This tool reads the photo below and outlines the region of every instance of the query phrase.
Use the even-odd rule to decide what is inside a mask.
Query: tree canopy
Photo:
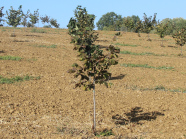
[[[120,26],[122,22],[122,17],[121,15],[117,15],[117,14],[113,12],[109,12],[107,13],[101,17],[97,23],[96,24],[98,28],[98,30],[103,30],[104,28],[105,27],[110,29],[111,30],[120,30]]]
[[[20,25],[21,19],[23,14],[22,9],[22,5],[20,5],[18,9],[19,10],[14,10],[12,6],[11,5],[11,10],[10,8],[8,13],[8,11],[6,11],[8,22],[7,20],[7,24],[11,26],[16,27],[19,25]]]
[[[29,16],[29,14],[30,10],[29,9],[25,15],[23,12],[22,20],[21,24],[25,27],[28,26],[27,19]]]
[[[153,18],[152,20],[152,16],[148,17],[147,16],[144,12],[144,14],[142,23],[143,25],[143,32],[148,33],[150,33],[151,30],[153,30],[157,22],[156,19],[156,15],[158,14],[155,13]]]
[[[36,11],[35,10],[33,14],[31,13],[30,12],[29,19],[30,17],[30,21],[32,24],[33,27],[35,23],[36,24],[39,20],[39,12],[37,11],[40,9],[38,9]]]
[[[55,27],[58,28],[59,28],[60,24],[57,23],[57,20],[52,18],[50,21],[50,24]]]
[[[50,17],[46,15],[45,17],[40,17],[41,20],[44,25],[46,23],[44,22],[49,23],[50,21]]]
[[[162,23],[163,24],[167,24],[168,27],[166,31],[166,35],[167,33],[168,35],[176,33],[177,30],[181,30],[182,28],[186,27],[186,19],[181,18],[177,18],[169,19],[171,18],[166,18],[161,21]]]
[[[4,15],[2,11],[4,8],[5,7],[1,7],[0,9],[0,23],[2,22],[1,21],[4,21],[2,18]],[[3,25],[1,24],[0,25],[1,26]]]

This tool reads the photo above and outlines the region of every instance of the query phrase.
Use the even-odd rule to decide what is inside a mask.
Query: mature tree
[[[182,28],[186,26],[186,19],[181,18],[177,18],[169,19],[171,18],[166,18],[161,21],[164,25],[167,24],[168,26],[166,33],[168,35],[172,35],[176,33],[178,31],[176,30],[181,30]]]
[[[123,18],[123,23],[124,27],[128,28],[127,29],[127,31],[132,31],[136,32],[136,28],[137,24],[140,20],[139,16],[131,15],[133,16],[128,16]]]
[[[122,23],[122,21],[123,23],[122,18],[119,17],[119,18],[115,23],[113,26],[114,26],[114,31],[120,31],[121,29]]]
[[[157,33],[160,37],[161,39],[162,37],[162,41],[161,45],[163,48],[163,39],[166,35],[166,31],[168,27],[168,23],[166,24],[164,24],[161,22],[157,24],[155,28],[156,28]]]
[[[5,7],[1,7],[0,10],[0,24],[2,20],[3,22],[4,20],[2,18],[4,15],[2,11],[4,8]],[[0,26],[3,26],[1,23]]]
[[[57,20],[52,18],[50,21],[50,24],[55,27],[58,28],[59,28],[60,24],[57,23]]]
[[[40,9],[38,9],[35,11],[34,11],[33,15],[31,12],[29,16],[30,17],[30,21],[32,24],[33,27],[39,20],[39,12],[38,11]]]
[[[108,31],[115,31],[114,25],[109,25],[108,27],[106,26],[103,27],[103,30]]]
[[[149,34],[151,30],[153,30],[157,22],[156,19],[156,15],[158,14],[155,13],[153,18],[152,20],[152,16],[148,17],[147,16],[144,12],[144,14],[142,23],[143,27],[143,32],[147,33],[148,34],[148,38],[149,42],[151,39],[149,38]]]
[[[185,27],[186,27],[186,20],[182,18],[174,18],[172,19],[174,26],[175,24],[175,28],[176,30],[180,30]]]
[[[122,22],[122,17],[121,15],[117,15],[117,14],[113,12],[109,12],[107,13],[101,17],[97,23],[96,24],[98,28],[98,30],[103,30],[104,27],[110,28],[108,27],[112,28],[117,31],[120,30],[120,26]]]
[[[137,22],[141,21],[140,20],[139,16],[133,15],[131,17],[133,21],[135,26],[136,26]]]
[[[183,29],[177,31],[176,33],[172,35],[176,42],[176,44],[180,46],[181,48],[181,56],[182,54],[182,46],[184,46],[186,42],[186,27],[181,28]]]

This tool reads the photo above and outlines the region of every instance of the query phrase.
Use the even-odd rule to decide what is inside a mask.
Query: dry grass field
[[[72,74],[66,73],[73,63],[78,62],[77,53],[73,49],[73,44],[70,44],[70,37],[67,29],[19,28],[15,29],[15,33],[16,37],[12,37],[13,28],[5,28],[1,27],[0,30],[0,138],[55,138],[53,139],[62,138],[83,138],[134,139],[186,139],[186,46],[183,47],[183,56],[179,56],[180,50],[171,36],[164,37],[164,47],[160,46],[161,42],[159,36],[155,34],[150,34],[151,41],[147,41],[147,34],[141,34],[141,38],[135,33],[124,33],[113,42],[113,37],[116,32],[102,31],[98,31],[99,37],[96,42],[103,50],[111,44],[121,48],[121,53],[118,58],[119,64],[108,69],[112,74],[112,79],[108,82],[112,83],[111,88],[107,88],[103,85],[96,85],[96,95],[97,129],[103,136],[103,130],[105,134],[114,134],[106,137],[100,136],[94,136],[91,132],[93,108],[92,91],[84,91],[80,88],[73,89],[75,80]]]

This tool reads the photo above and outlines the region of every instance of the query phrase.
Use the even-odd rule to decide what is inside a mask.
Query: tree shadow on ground
[[[106,48],[108,48],[108,46],[99,45],[100,50],[101,49]]]
[[[29,42],[29,40],[13,40],[13,42]]]
[[[140,107],[134,107],[136,108],[132,108],[130,112],[126,113],[124,113],[124,116],[122,116],[118,114],[112,116],[113,121],[114,119],[115,124],[126,125],[130,123],[143,124],[141,121],[144,120],[149,121],[154,120],[158,117],[156,116],[164,116],[164,114],[160,112],[155,111],[151,112],[143,112],[143,109]]]
[[[5,51],[3,50],[1,50],[0,53],[5,53]]]
[[[114,80],[123,79],[126,75],[127,74],[122,75],[124,74],[120,74],[120,75],[115,77],[111,77],[110,80]]]
[[[168,47],[179,48],[177,46],[169,45],[168,46]]]
[[[42,36],[36,35],[23,35],[26,36],[36,37],[40,37]]]
[[[98,42],[108,42],[108,40],[95,40]]]

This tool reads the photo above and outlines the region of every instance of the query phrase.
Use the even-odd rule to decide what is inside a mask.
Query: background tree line
[[[174,19],[166,18],[164,19],[160,22],[156,20],[156,14],[154,14],[154,19],[152,19],[152,16],[146,17],[148,16],[144,13],[143,19],[140,19],[139,16],[135,15],[124,17],[115,13],[116,12],[108,12],[102,16],[96,24],[98,28],[98,30],[117,31],[121,31],[141,33],[148,33],[152,32],[154,33],[158,33],[157,30],[156,26],[161,23],[161,26],[167,26],[164,34],[168,35],[172,35],[173,34],[178,30],[183,29],[181,28],[186,27],[186,19],[180,18],[172,18]],[[43,27],[49,28],[54,27],[59,28],[60,24],[58,24],[56,19],[50,18],[50,17],[46,15],[44,16],[40,16],[39,13],[39,9],[38,9],[32,13],[31,13],[29,9],[25,14],[22,10],[22,5],[20,5],[16,11],[12,6],[11,6],[9,10],[5,12],[5,15],[3,12],[4,6],[0,7],[0,26],[4,26],[3,25],[2,23],[6,22],[7,24],[11,26],[16,27],[19,25],[23,25],[25,27],[34,27],[37,22],[38,24],[40,19],[41,21],[44,25]]]
[[[31,13],[29,9],[25,14],[22,10],[22,6],[21,4],[18,8],[18,10],[16,10],[11,6],[9,10],[5,12],[7,13],[5,15],[3,12],[4,7],[1,7],[0,10],[0,26],[3,26],[2,22],[6,22],[7,24],[11,26],[16,27],[19,25],[23,25],[25,27],[35,27],[35,24],[40,22],[38,21],[41,20],[44,25],[44,27],[50,28],[51,27],[59,28],[59,25],[61,24],[58,24],[56,19],[51,18],[46,15],[41,17],[39,15],[39,9],[38,9],[32,13]],[[45,26],[45,23],[47,23],[49,24]],[[6,16],[4,19],[3,17],[6,15]]]
[[[186,26],[186,19],[180,18],[172,18],[174,19],[166,18],[161,21],[162,22],[156,20],[156,15],[155,13],[153,18],[152,20],[152,16],[146,17],[148,16],[144,13],[143,19],[140,19],[139,16],[134,15],[125,17],[120,16],[122,15],[117,15],[116,13],[112,12],[108,12],[102,16],[96,24],[98,28],[98,30],[117,31],[135,32],[150,33],[150,32],[157,33],[156,25],[160,24],[161,23],[161,25],[165,25],[167,26],[166,31],[166,35],[170,35],[174,33],[182,28]]]

